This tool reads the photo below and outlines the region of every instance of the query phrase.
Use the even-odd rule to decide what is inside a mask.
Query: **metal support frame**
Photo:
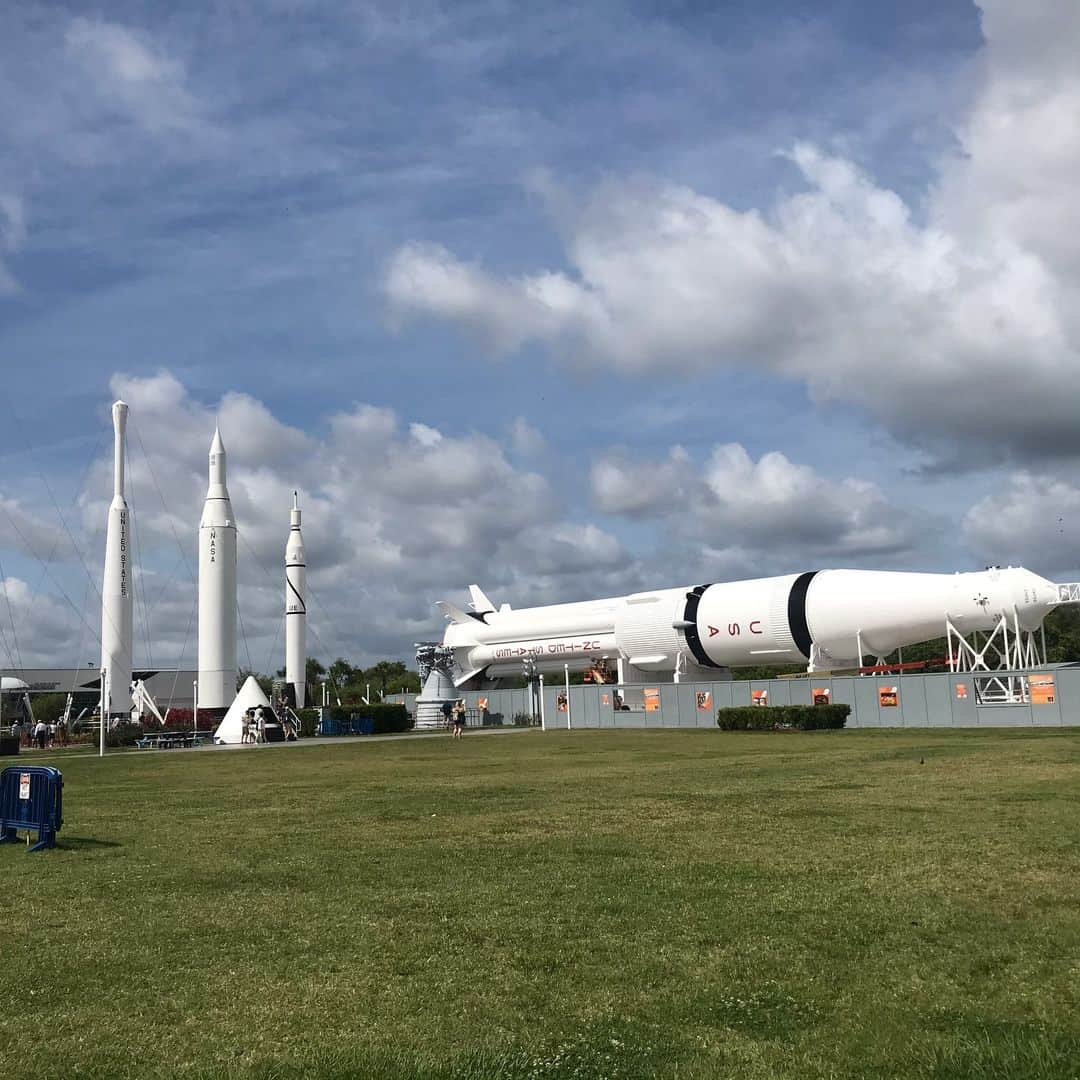
[[[1026,630],[1020,626],[1018,609],[1014,606],[1011,612],[1003,611],[993,629],[987,633],[975,631],[966,636],[955,627],[950,618],[946,618],[947,653],[950,672],[995,672],[989,677],[981,680],[976,694],[982,702],[1027,703],[1029,699],[1027,678],[1023,675],[1005,673],[1046,665],[1045,638],[1042,627],[1037,631]]]

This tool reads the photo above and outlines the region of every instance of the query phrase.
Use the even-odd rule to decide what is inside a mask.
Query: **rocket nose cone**
[[[126,419],[128,412],[128,405],[122,400],[117,400],[112,407],[112,413],[114,424],[122,426]]]
[[[219,428],[216,426],[210,449],[210,454],[217,454],[224,453],[225,449],[220,434]]]

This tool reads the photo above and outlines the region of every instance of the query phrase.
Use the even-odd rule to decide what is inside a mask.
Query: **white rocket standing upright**
[[[133,588],[128,506],[125,497],[125,434],[128,406],[122,401],[116,401],[112,408],[114,435],[114,492],[108,514],[102,593],[101,669],[104,685],[103,701],[106,713],[111,716],[128,716],[132,706],[131,689],[133,654]]]
[[[200,708],[213,709],[228,708],[236,694],[237,662],[237,561],[236,528],[226,482],[226,454],[219,432],[216,428],[209,453],[209,485],[199,528],[199,585],[198,590],[199,624],[198,657],[199,662],[198,703]]]
[[[290,530],[285,553],[285,605],[286,681],[294,690],[296,708],[304,708],[306,691],[306,567],[301,528],[301,513],[298,503],[298,494],[294,491],[294,504],[290,514]]]

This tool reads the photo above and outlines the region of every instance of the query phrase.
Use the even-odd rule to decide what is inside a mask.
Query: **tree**
[[[244,668],[239,668],[237,678],[237,692],[243,685],[249,676],[254,676],[258,684],[265,694],[269,697],[272,690],[272,679],[268,676],[262,674],[250,669]]]
[[[418,676],[409,670],[403,662],[382,660],[369,668],[363,673],[363,678],[379,690],[381,696],[385,696],[387,692],[395,691],[401,689],[414,689],[419,690],[419,683]]]
[[[357,670],[343,657],[339,657],[329,666],[328,673],[329,677],[333,684],[339,688],[351,683],[358,674]]]

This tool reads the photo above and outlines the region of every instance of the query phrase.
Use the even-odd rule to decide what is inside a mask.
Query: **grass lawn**
[[[1080,731],[858,731],[799,735],[657,730],[476,736],[211,752],[39,757],[64,768],[66,821],[58,849],[30,856],[19,846],[0,847],[0,1077],[151,1076],[513,1078],[784,1077],[1066,1078],[1080,1073]]]

